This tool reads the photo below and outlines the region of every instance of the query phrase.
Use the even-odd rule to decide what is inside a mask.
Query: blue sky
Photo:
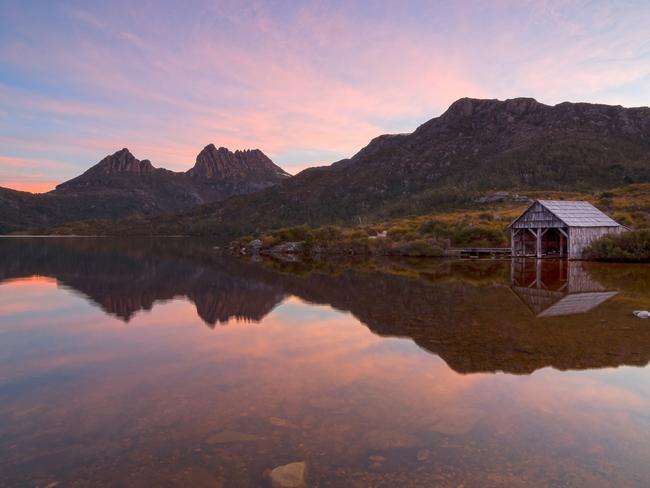
[[[374,137],[385,132],[407,132],[442,112],[458,97],[507,98],[530,95],[545,103],[584,101],[635,106],[647,105],[650,91],[650,2],[642,1],[401,1],[190,1],[186,2],[156,1],[0,1],[0,185],[42,192],[88,168],[106,155],[127,146],[137,157],[174,170],[188,170],[201,148],[210,143],[235,149],[259,148],[292,174],[311,165],[322,165],[353,154]]]

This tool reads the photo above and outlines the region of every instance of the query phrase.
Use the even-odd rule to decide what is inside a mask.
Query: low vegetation
[[[492,212],[458,212],[399,219],[382,223],[362,224],[346,227],[329,225],[315,228],[304,225],[265,232],[258,235],[248,235],[234,241],[231,246],[235,250],[253,251],[253,246],[260,252],[299,253],[309,255],[329,254],[403,256],[408,257],[441,257],[449,247],[499,247],[508,245],[507,236],[504,230],[507,224],[511,219],[510,215],[496,215]]]
[[[451,211],[441,211],[416,216],[388,219],[376,218],[367,223],[362,219],[355,225],[330,225],[315,227],[304,225],[265,231],[238,238],[231,245],[232,249],[251,251],[250,243],[258,240],[258,249],[261,253],[284,252],[312,255],[324,254],[371,255],[427,257],[441,256],[448,248],[463,247],[506,247],[509,243],[507,225],[528,206],[529,202],[512,200],[507,197],[501,201],[482,203],[475,202],[473,206]],[[588,200],[621,223],[635,230],[650,229],[650,184],[638,184],[596,193],[530,191],[525,193],[529,199],[562,199]],[[626,255],[611,259],[622,260],[644,260]],[[593,255],[593,259],[609,259],[610,250],[607,256]],[[633,251],[628,249],[629,253],[638,253],[638,242]],[[609,246],[613,245],[608,241],[604,241]]]
[[[604,191],[584,192],[518,190],[517,194],[501,192],[485,193],[462,205],[425,211],[413,207],[407,215],[399,215],[404,209],[394,216],[372,211],[345,221],[334,221],[322,226],[314,225],[285,226],[281,218],[253,227],[246,218],[224,217],[224,209],[211,210],[205,207],[206,218],[202,220],[185,219],[188,214],[165,215],[154,219],[138,216],[118,221],[96,220],[70,223],[47,229],[38,229],[36,233],[95,235],[182,235],[205,236],[220,245],[229,245],[238,253],[252,241],[259,239],[262,243],[259,251],[268,252],[277,247],[297,242],[301,243],[298,250],[289,245],[290,251],[308,255],[321,254],[395,256],[436,256],[453,247],[500,247],[508,245],[507,225],[535,199],[587,200],[618,221],[634,230],[650,229],[650,184],[636,184]],[[520,195],[525,195],[529,200],[524,202]]]
[[[593,243],[590,247],[585,250],[585,258],[591,260],[606,261],[629,262],[650,262],[650,230],[645,229],[618,234],[613,234],[604,236]]]

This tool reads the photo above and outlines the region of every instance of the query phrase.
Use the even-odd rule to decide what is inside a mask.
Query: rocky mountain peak
[[[276,165],[259,149],[231,151],[223,146],[218,148],[213,144],[208,144],[197,156],[195,166],[186,173],[190,176],[204,180],[249,180],[274,182],[289,176],[286,172]]]
[[[88,170],[96,174],[98,173],[107,175],[124,172],[141,174],[152,173],[155,169],[149,160],[139,160],[126,148],[124,148],[104,158],[96,165]]]
[[[520,97],[501,101],[497,99],[483,99],[469,98],[465,97],[458,100],[451,104],[447,111],[440,117],[444,119],[454,119],[471,118],[481,114],[499,111],[513,115],[521,115],[528,112],[534,112],[547,106],[530,97]]]
[[[126,148],[124,148],[104,158],[98,163],[79,176],[63,183],[57,186],[55,192],[100,186],[105,184],[105,180],[111,176],[120,174],[139,175],[153,174],[156,170],[149,160],[139,160]]]

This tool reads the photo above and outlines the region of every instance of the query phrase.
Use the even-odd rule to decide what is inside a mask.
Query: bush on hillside
[[[592,243],[589,247],[585,249],[583,256],[586,259],[602,261],[637,262],[650,262],[650,230],[639,230],[627,232],[620,234],[610,234],[602,237]]]

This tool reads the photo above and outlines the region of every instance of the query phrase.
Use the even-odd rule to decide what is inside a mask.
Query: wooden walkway
[[[511,247],[502,247],[500,248],[451,248],[446,250],[446,255],[454,257],[469,258],[479,258],[483,257],[487,258],[508,257],[511,255]]]

